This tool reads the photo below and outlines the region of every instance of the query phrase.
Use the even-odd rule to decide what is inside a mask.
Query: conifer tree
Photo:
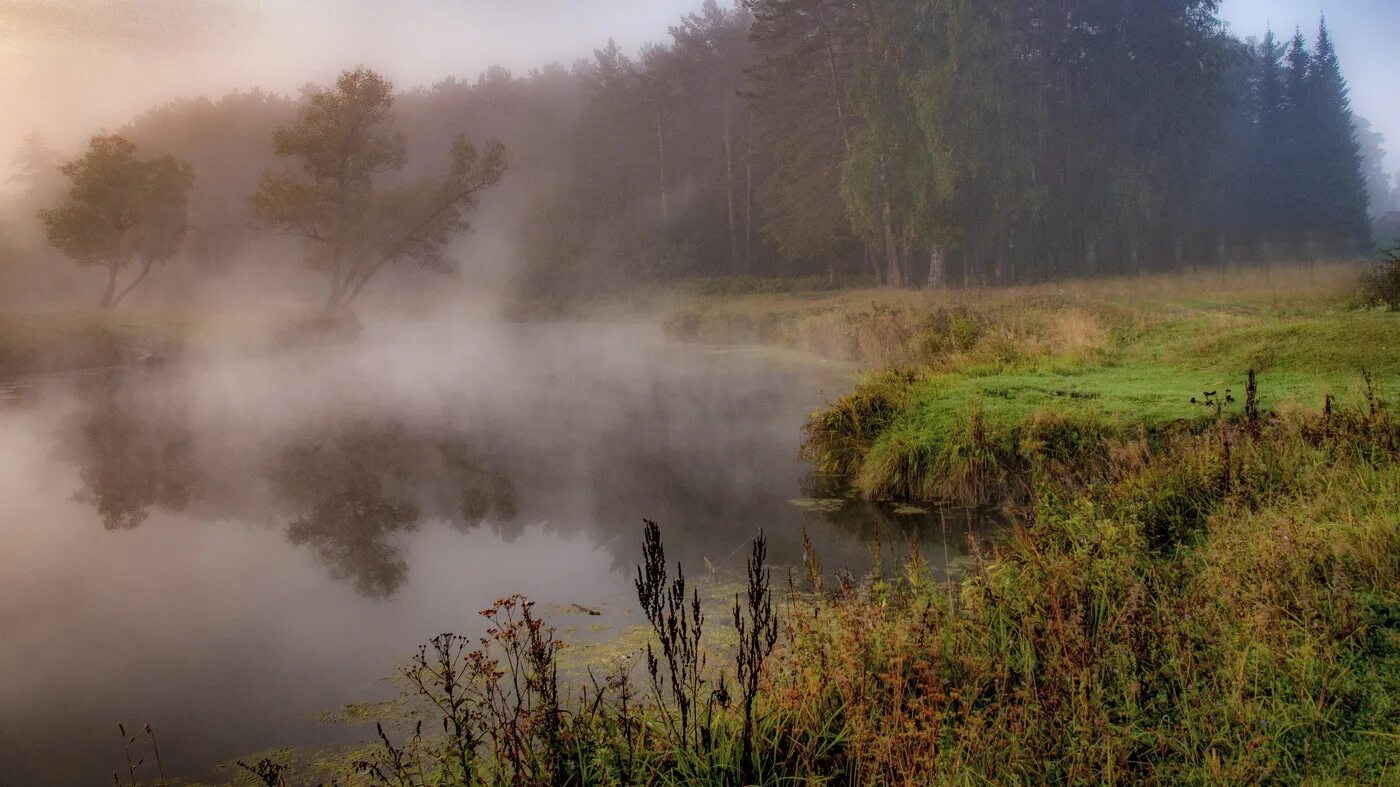
[[[1280,229],[1274,225],[1284,213],[1282,194],[1285,149],[1287,145],[1287,131],[1285,126],[1283,57],[1285,51],[1270,28],[1256,52],[1258,72],[1254,98],[1254,111],[1257,133],[1255,140],[1255,153],[1251,160],[1252,206],[1248,219],[1255,229],[1264,233],[1267,238]]]
[[[1308,253],[1310,243],[1318,228],[1317,218],[1319,205],[1315,188],[1317,176],[1315,106],[1310,75],[1314,60],[1301,30],[1296,30],[1287,48],[1283,96],[1280,112],[1284,133],[1280,141],[1279,170],[1279,234],[1291,245],[1293,253]]]
[[[1351,110],[1347,83],[1341,72],[1339,60],[1324,17],[1320,23],[1309,79],[1313,118],[1312,132],[1316,179],[1314,184],[1317,210],[1315,215],[1330,250],[1341,254],[1369,250],[1371,240],[1366,185],[1361,166],[1361,154]]]

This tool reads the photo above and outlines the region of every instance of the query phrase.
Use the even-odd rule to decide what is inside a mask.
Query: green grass
[[[971,566],[956,580],[939,576],[914,552],[895,574],[824,587],[816,555],[807,553],[807,586],[775,602],[783,624],[755,694],[751,754],[745,756],[743,711],[735,699],[735,631],[704,626],[704,678],[685,694],[700,712],[690,733],[678,732],[666,661],[608,659],[582,693],[561,692],[552,630],[527,618],[497,632],[479,656],[462,657],[465,690],[435,677],[403,700],[401,717],[382,741],[303,770],[305,783],[373,784],[372,767],[393,783],[417,786],[520,783],[677,785],[1085,783],[1174,784],[1393,784],[1400,770],[1400,419],[1369,404],[1262,414],[1257,424],[1221,425],[1202,434],[1178,433],[1104,474],[1036,473],[1030,505],[1012,513],[1012,527],[995,542],[973,542]],[[628,645],[640,654],[659,652],[661,639],[689,629],[664,623]],[[1029,419],[1028,429],[1041,437],[1072,432],[1073,418]],[[1066,442],[1064,459],[1083,456]]]
[[[1045,441],[1034,434],[1054,419],[1071,422],[1076,433],[1091,431],[1102,441],[1158,440],[1171,430],[1199,430],[1214,421],[1215,411],[1201,403],[1207,391],[1235,398],[1222,406],[1226,416],[1240,413],[1248,370],[1257,371],[1261,407],[1321,406],[1326,396],[1353,401],[1365,396],[1364,374],[1370,374],[1381,396],[1400,387],[1400,313],[1357,308],[1344,287],[1322,286],[1235,293],[1234,301],[1178,282],[1179,290],[1134,302],[1112,283],[1070,295],[1032,291],[969,297],[953,311],[946,306],[881,307],[879,315],[901,314],[905,329],[883,331],[901,345],[868,356],[894,358],[906,376],[871,375],[852,393],[813,415],[808,427],[807,455],[824,471],[849,474],[870,498],[992,503],[1015,494]],[[952,334],[967,324],[976,328],[956,338]],[[879,414],[863,412],[874,404]]]

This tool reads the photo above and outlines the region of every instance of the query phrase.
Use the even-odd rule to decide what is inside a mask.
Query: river
[[[970,515],[890,509],[850,498],[839,482],[817,477],[797,456],[805,414],[851,385],[851,369],[751,348],[670,344],[652,327],[624,325],[479,326],[431,323],[369,326],[357,343],[150,361],[142,365],[27,381],[0,411],[0,784],[104,785],[125,766],[117,724],[155,727],[166,773],[211,779],[232,777],[214,764],[270,747],[367,739],[372,726],[323,723],[317,714],[393,693],[384,679],[426,638],[441,631],[478,632],[477,612],[508,593],[526,593],[563,633],[635,623],[632,578],[644,517],[661,523],[669,556],[695,575],[741,568],[752,536],[762,527],[782,586],[788,565],[800,565],[804,526],[828,570],[868,571],[874,536],[893,555],[913,539],[938,570],[965,554]],[[603,614],[579,621],[579,607]]]

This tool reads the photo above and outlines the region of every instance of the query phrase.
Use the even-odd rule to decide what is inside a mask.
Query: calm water
[[[631,578],[644,516],[662,524],[669,556],[697,574],[740,567],[753,533],[766,529],[774,563],[799,565],[804,524],[828,569],[866,570],[872,534],[888,545],[916,539],[936,566],[965,551],[965,516],[902,514],[850,500],[796,459],[804,414],[851,383],[848,372],[759,352],[669,344],[650,328],[582,325],[531,328],[422,325],[370,328],[354,346],[311,348],[232,359],[195,359],[39,381],[0,407],[0,784],[107,784],[123,761],[116,722],[156,727],[167,772],[216,779],[214,764],[272,746],[364,739],[373,728],[318,723],[315,714],[391,693],[382,679],[424,639],[440,631],[477,632],[476,612],[507,593],[525,592],[563,629],[574,603],[597,609],[620,627],[633,619]]]

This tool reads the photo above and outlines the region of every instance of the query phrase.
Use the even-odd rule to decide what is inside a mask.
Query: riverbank
[[[1050,476],[1037,475],[1038,492],[1003,540],[973,548],[973,563],[959,579],[943,579],[919,553],[903,550],[898,576],[854,582],[822,572],[820,555],[811,549],[786,592],[774,589],[760,541],[753,550],[747,586],[734,596],[735,629],[702,621],[684,582],[670,572],[658,531],[647,527],[637,597],[652,627],[640,657],[601,663],[580,694],[560,682],[559,640],[524,599],[509,597],[482,613],[497,626],[483,641],[435,638],[405,671],[412,699],[372,743],[334,766],[297,774],[414,784],[418,774],[436,774],[434,783],[769,784],[827,779],[856,784],[1067,783],[1392,783],[1400,770],[1400,543],[1400,422],[1385,408],[1339,406],[1329,411],[1260,413],[1258,419],[1173,439],[1071,492]]]
[[[1356,306],[1352,269],[1283,272],[1235,291],[1210,281],[1109,282],[1069,289],[950,295],[872,292],[741,296],[686,306],[667,322],[672,335],[699,341],[760,341],[861,361],[874,368],[855,390],[812,416],[807,451],[825,470],[852,475],[869,497],[1006,503],[1010,528],[992,544],[971,543],[972,563],[959,578],[945,579],[907,549],[898,578],[831,576],[810,550],[784,601],[775,601],[757,548],[746,594],[736,595],[733,619],[749,633],[716,649],[702,648],[701,625],[686,614],[684,586],[653,608],[639,578],[639,601],[657,611],[646,666],[593,684],[593,697],[559,708],[549,657],[506,679],[543,689],[526,747],[501,750],[489,725],[397,747],[389,738],[365,762],[391,776],[462,751],[459,782],[528,773],[539,780],[735,784],[821,779],[870,784],[1041,783],[1390,783],[1400,769],[1400,426],[1386,398],[1400,375],[1397,315]],[[654,546],[640,578],[665,564]],[[427,686],[419,698],[441,703],[440,687]]]
[[[1025,499],[1033,467],[1048,460],[1085,473],[1102,472],[1110,462],[1158,446],[1173,433],[1199,433],[1221,416],[1238,418],[1244,410],[1251,369],[1255,374],[1257,408],[1322,407],[1325,401],[1362,402],[1400,386],[1400,314],[1359,307],[1354,293],[1360,270],[1355,264],[1263,271],[1115,280],[1009,291],[950,293],[853,293],[802,295],[755,295],[699,303],[676,311],[665,324],[679,338],[767,341],[861,362],[869,371],[854,390],[813,414],[807,428],[806,456],[825,472],[847,475],[871,499],[989,504]]]
[[[771,516],[743,516],[691,501],[657,515],[668,539],[647,527],[643,547],[604,569],[635,578],[645,624],[602,651],[588,646],[592,613],[571,632],[568,609],[547,612],[511,595],[482,613],[490,625],[484,638],[440,636],[418,651],[403,641],[405,697],[391,707],[355,707],[354,723],[383,722],[361,745],[320,758],[274,753],[243,784],[389,783],[772,784],[823,780],[862,784],[1043,783],[1391,783],[1400,772],[1400,425],[1389,404],[1397,373],[1395,315],[1355,306],[1349,268],[1275,272],[1233,292],[1217,281],[1121,282],[999,293],[779,293],[680,297],[681,310],[714,310],[698,321],[741,341],[760,341],[717,312],[730,310],[791,327],[814,318],[848,339],[870,372],[854,391],[818,412],[809,426],[808,451],[865,485],[879,456],[914,458],[888,471],[905,488],[862,486],[868,497],[996,500],[1006,508],[1000,536],[971,540],[954,576],[910,543],[873,543],[876,571],[854,578],[807,539],[805,529]],[[711,593],[709,559],[685,542],[715,542],[718,522],[748,536],[764,526],[773,544],[808,544],[775,561],[755,546],[746,586]],[[727,405],[687,420],[709,433],[743,435]],[[796,331],[766,342],[816,354]],[[696,472],[688,462],[683,472],[644,477],[648,490]],[[929,526],[963,537],[962,523],[934,515]],[[742,441],[724,447],[721,464],[741,454]],[[908,353],[896,362],[876,363],[876,353]],[[706,327],[691,338],[716,341]]]

